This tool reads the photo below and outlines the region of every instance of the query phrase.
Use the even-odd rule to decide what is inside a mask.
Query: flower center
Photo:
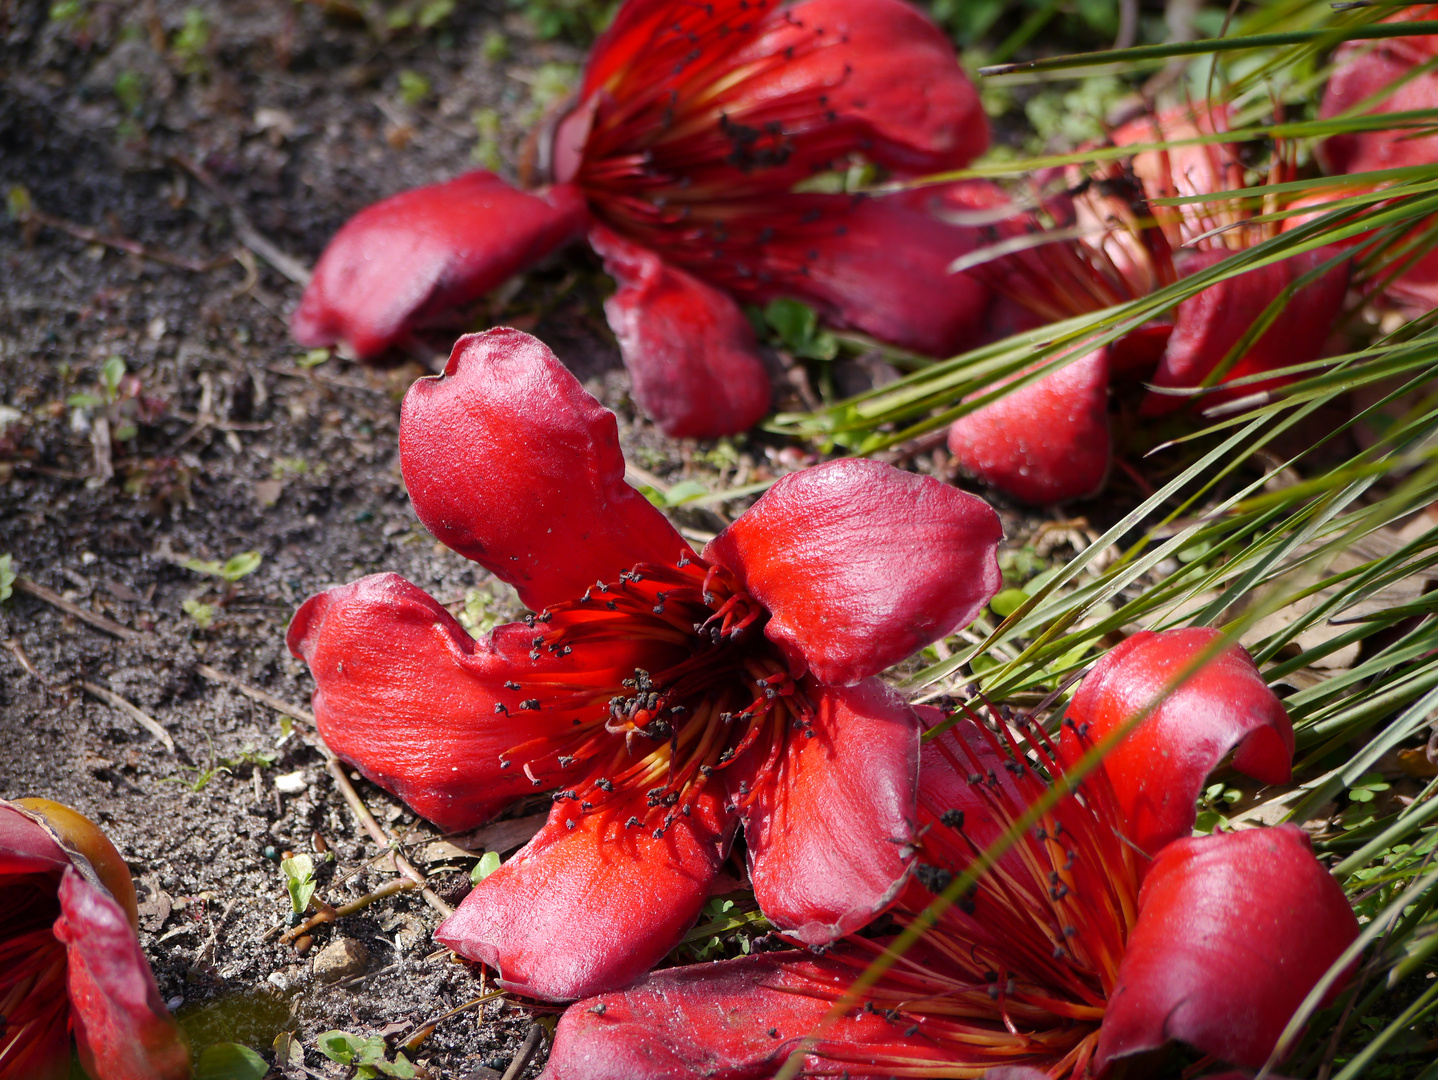
[[[908,1036],[922,1035],[927,1044],[910,1043],[904,1060],[885,1064],[913,1066],[925,1077],[971,1077],[999,1064],[1032,1064],[1046,1069],[1051,1076],[1082,1076],[1097,1045],[1098,1029],[1136,913],[1142,857],[1120,837],[1122,819],[1106,776],[1099,769],[1039,819],[869,992],[864,1010],[885,1016]],[[963,808],[937,804],[933,785],[922,788],[919,815],[922,832],[917,878],[929,891],[940,892],[1000,834],[1008,831],[1061,773],[1050,737],[1037,722],[1017,732],[1004,717],[996,733],[977,723],[943,733],[933,742],[958,777],[968,778]],[[859,970],[884,949],[883,941],[849,938],[852,949],[834,955]],[[900,924],[910,922],[931,896],[911,889],[895,913]]]
[[[776,763],[791,729],[811,735],[814,707],[762,630],[768,615],[725,568],[687,557],[672,567],[641,563],[612,583],[599,582],[578,599],[551,606],[532,620],[531,657],[538,669],[530,685],[506,684],[519,697],[517,709],[541,713],[552,733],[515,747],[504,756],[503,766],[519,761],[536,788],[578,782],[554,794],[556,802],[571,801],[579,812],[628,810],[625,828],[638,827],[659,839],[679,815],[690,816],[695,798],[723,771],[748,755],[757,755],[761,771]],[[731,810],[744,806],[754,793],[740,783]],[[553,726],[561,717],[571,720],[569,730],[553,735]],[[644,807],[624,797],[644,791]],[[503,702],[496,710],[513,711]]]
[[[48,1058],[59,1045],[67,1054],[68,996],[66,986],[66,950],[50,929],[59,912],[55,874],[21,874],[0,879],[0,984],[0,1080],[11,1080],[49,1074],[52,1065]]]

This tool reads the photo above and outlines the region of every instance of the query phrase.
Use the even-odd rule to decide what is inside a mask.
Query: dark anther
[[[953,874],[942,868],[931,864],[920,863],[916,868],[915,875],[923,887],[936,894],[942,893],[953,882]]]
[[[670,707],[669,711],[671,715],[681,716],[688,711],[686,706],[681,704]]]
[[[532,711],[538,711],[540,708],[540,699],[527,699],[521,702],[521,709]]]
[[[957,903],[961,911],[965,914],[972,915],[976,909],[976,905],[971,895],[967,895],[960,898]]]
[[[519,691],[522,689],[520,683],[513,681],[507,681],[503,684],[505,688],[512,691]]]
[[[1069,890],[1067,886],[1061,884],[1050,890],[1051,899],[1058,901],[1068,896]]]
[[[1062,960],[1067,958],[1068,954],[1066,949],[1061,945],[1054,947],[1052,955],[1054,960]]]
[[[571,790],[560,790],[552,793],[552,801],[557,802],[568,800],[578,800],[578,795],[577,791]]]
[[[963,831],[965,819],[963,811],[955,809],[945,810],[940,819],[942,824],[957,831]]]
[[[692,817],[692,810],[690,804],[685,804],[681,809],[682,814],[687,817]]]
[[[779,1038],[779,1033],[777,1028],[771,1027],[768,1031],[769,1037],[774,1038]]]
[[[535,648],[529,654],[529,656],[532,661],[536,661],[540,659],[541,655],[540,649]]]
[[[594,804],[584,800],[581,804],[581,811],[588,811],[594,809]]]
[[[914,1024],[905,1030],[904,1037],[908,1038],[912,1037],[918,1033],[920,1028],[918,1024]]]
[[[652,837],[657,840],[663,838],[664,832],[664,828],[658,828],[653,832]]]
[[[575,828],[576,822],[572,819],[566,819],[565,823],[567,828],[571,830]]]
[[[1064,936],[1069,938],[1077,936],[1078,932],[1077,928],[1073,925],[1062,927],[1062,932]]]
[[[523,615],[523,620],[528,627],[533,628],[536,622],[536,617],[534,613],[530,612]]]
[[[627,821],[625,825],[625,829],[641,825],[639,818],[636,816],[631,816]]]
[[[587,1010],[587,1012],[600,1016],[604,1015],[607,1009],[606,1003],[600,1002]]]
[[[707,778],[712,776],[715,771],[713,767],[708,765],[700,765],[698,770],[702,776]]]
[[[1035,826],[1035,837],[1040,841],[1044,841],[1048,839],[1048,832],[1041,826]]]
[[[682,569],[690,565],[692,561],[685,555],[681,555],[681,556],[677,563],[677,567]]]
[[[559,755],[557,759],[561,768],[566,768],[572,764],[575,759],[571,756],[563,755]]]
[[[721,723],[728,724],[732,722],[735,716],[730,712],[721,712],[719,715],[719,719]]]
[[[551,611],[546,611],[537,617],[537,622],[546,624],[552,621],[553,615]]]
[[[662,804],[666,806],[674,806],[678,801],[679,796],[678,792],[671,791],[665,794],[661,800]]]
[[[719,758],[717,759],[719,764],[725,764],[734,758],[734,750],[730,748],[722,752]]]
[[[543,646],[545,642],[544,636],[537,636],[531,640],[532,647],[537,648]]]
[[[751,792],[746,781],[741,781],[739,785],[739,795],[747,795]]]
[[[496,702],[494,710],[496,714],[502,713],[508,715],[508,708],[501,702]]]
[[[595,786],[608,793],[613,791],[614,787],[613,782],[605,778],[600,778],[595,781]]]
[[[500,764],[500,769],[508,769],[512,763],[505,759],[501,759]]]

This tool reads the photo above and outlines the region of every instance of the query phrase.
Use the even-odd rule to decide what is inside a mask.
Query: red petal
[[[795,141],[824,136],[826,126],[860,124],[866,155],[890,169],[913,174],[959,168],[984,152],[988,144],[987,124],[976,89],[960,69],[951,41],[925,14],[901,0],[803,0],[768,17],[762,35],[735,56],[732,67],[738,72],[753,65],[763,73],[742,82],[725,97],[733,120],[761,128],[765,120],[785,120],[785,134]],[[779,65],[771,61],[781,56],[793,58]]]
[[[637,403],[671,437],[713,438],[748,430],[768,412],[771,395],[770,377],[758,354],[753,328],[732,298],[681,270],[668,266],[652,251],[628,242],[609,230],[597,226],[590,231],[590,242],[605,261],[605,269],[619,281],[619,290],[605,302],[606,316],[618,339]]]
[[[906,657],[916,649],[971,621],[1001,586],[995,551],[1003,533],[998,517],[984,501],[942,483],[869,460],[839,460],[783,477],[752,507],[705,548],[704,556],[733,570],[743,587],[772,614],[764,632],[784,648],[796,670],[807,666],[821,683],[851,685]]]
[[[1080,358],[1040,380],[956,421],[949,430],[948,446],[966,470],[1000,490],[1030,504],[1057,503],[1094,494],[1104,485],[1111,458],[1107,409],[1108,367],[1106,347]]]
[[[504,987],[532,997],[554,1000],[571,999],[627,985],[659,961],[695,922],[732,840],[735,822],[722,808],[720,793],[705,791],[693,805],[693,816],[677,816],[660,839],[640,829],[626,829],[624,822],[645,804],[643,791],[615,801],[607,809],[582,813],[569,802],[556,803],[547,823],[528,845],[482,882],[436,932],[436,941],[500,971]]]
[[[373,575],[310,598],[294,616],[286,638],[292,653],[308,662],[317,685],[312,701],[320,732],[335,753],[428,818],[451,832],[473,827],[535,788],[521,768],[500,769],[501,756],[516,745],[565,730],[569,720],[550,720],[547,712],[526,712],[511,716],[496,713],[496,701],[514,702],[521,695],[502,691],[505,680],[525,682],[534,669],[525,659],[532,630],[501,628],[492,639],[474,640],[433,598],[395,574]]]
[[[829,959],[784,952],[653,972],[628,990],[580,1002],[566,1011],[559,1023],[544,1077],[548,1080],[757,1080],[771,1077],[798,1044],[817,1025],[860,968]],[[806,1071],[837,1076],[846,1065],[854,1080],[872,1076],[863,1064],[882,1051],[909,1059],[942,1058],[922,1035],[911,1039],[881,1015],[858,1011],[841,1018],[806,1061]]]
[[[810,687],[817,707],[813,738],[793,729],[776,773],[757,775],[741,761],[730,772],[731,797],[741,781],[758,792],[744,818],[750,873],[756,897],[765,916],[807,946],[824,945],[865,925],[891,904],[909,875],[919,772],[919,719],[903,700],[879,680],[870,679],[850,689]]]
[[[1338,883],[1312,856],[1309,838],[1294,825],[1179,840],[1161,851],[1142,886],[1138,919],[1123,957],[1102,1025],[1095,1066],[1101,1073],[1110,1061],[1156,1048],[1175,1038],[1226,1061],[1257,1069],[1266,1061],[1288,1020],[1314,985],[1358,934],[1358,924]]]
[[[1241,645],[1227,647],[1189,679],[1109,753],[1103,764],[1128,822],[1127,838],[1151,856],[1175,838],[1188,835],[1196,818],[1195,802],[1213,768],[1235,747],[1233,765],[1263,783],[1283,783],[1290,778],[1295,735],[1286,712]],[[1074,763],[1086,749],[1123,725],[1166,689],[1201,652],[1222,636],[1216,629],[1194,627],[1161,632],[1139,632],[1109,652],[1085,677],[1069,707],[1060,740],[1065,762]],[[1081,745],[1072,725],[1086,726]]]
[[[1435,48],[1433,37],[1390,39],[1379,43],[1355,42],[1340,45],[1333,55],[1337,65],[1328,82],[1320,108],[1320,119],[1330,119],[1341,115],[1409,74],[1414,66],[1432,59]],[[1429,165],[1438,159],[1438,136],[1417,134],[1410,129],[1354,132],[1332,136],[1320,143],[1315,150],[1328,173],[1353,173],[1418,165]],[[1370,113],[1428,110],[1438,107],[1438,74],[1428,70],[1408,80],[1380,100]],[[1419,5],[1382,21],[1432,21],[1435,13],[1431,5]]]
[[[660,512],[623,481],[624,464],[614,415],[601,407],[538,339],[509,328],[460,338],[441,377],[420,379],[408,391],[402,409],[400,444],[404,478],[418,516],[437,538],[514,586],[531,609],[579,596],[598,579],[611,582],[637,562],[673,563],[690,549]]]
[[[490,172],[476,170],[441,184],[405,191],[368,207],[349,220],[326,246],[292,321],[292,331],[301,344],[312,346],[346,342],[361,359],[376,356],[402,338],[417,322],[442,310],[476,299],[540,258],[583,234],[587,219],[586,201],[577,189],[562,184],[538,196],[518,191]]]
[[[560,180],[575,178],[594,190],[597,203],[626,200],[624,178],[633,175],[634,155],[642,152],[647,177],[683,178],[692,188],[720,200],[782,193],[821,170],[844,167],[855,150],[892,170],[911,175],[961,167],[987,147],[987,126],[975,89],[959,67],[952,44],[930,20],[902,0],[810,0],[786,7],[763,0],[726,0],[677,8],[667,0],[626,3],[592,52],[579,98],[583,103],[559,128],[554,156]],[[584,143],[584,163],[574,150]]]
[[[77,1046],[82,1064],[96,1080],[178,1080],[189,1077],[188,1052],[184,1036],[163,1005],[150,968],[119,903],[71,868],[66,870],[58,891],[62,913],[54,926],[55,936],[68,947],[67,979]]]
[[[743,296],[762,301],[781,296],[797,297],[815,306],[833,324],[858,329],[882,340],[932,356],[947,356],[974,346],[985,334],[989,291],[970,275],[949,273],[951,262],[975,249],[980,238],[976,229],[948,224],[924,210],[925,191],[878,199],[835,195],[795,195],[774,206],[769,215],[729,224],[736,239],[722,261],[706,250],[688,258],[690,268]],[[762,231],[743,242],[743,229]]]
[[[1291,282],[1337,254],[1338,248],[1326,247],[1247,272],[1208,287],[1179,305],[1175,318],[1175,326],[1152,383],[1160,387],[1196,387],[1218,365],[1269,304]],[[1347,287],[1349,267],[1344,261],[1293,295],[1277,318],[1220,381],[1224,382],[1319,357]],[[1143,415],[1161,415],[1179,409],[1187,402],[1183,397],[1149,394],[1141,409]],[[1208,251],[1192,253],[1180,269],[1190,275],[1222,261],[1228,252]],[[1249,394],[1275,384],[1271,382],[1246,385],[1233,393]],[[1206,406],[1222,399],[1209,394],[1202,399]]]
[[[25,814],[14,808],[0,802],[0,874],[41,873],[62,870],[72,865],[70,859],[45,829]]]

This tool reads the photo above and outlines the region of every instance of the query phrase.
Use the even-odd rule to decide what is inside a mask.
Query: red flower
[[[97,826],[71,809],[47,800],[25,799],[11,803],[0,800],[0,1080],[62,1080],[70,1076],[72,1034],[83,1066],[94,1080],[180,1080],[190,1074],[185,1039],[166,1011],[134,932],[138,922],[134,889],[124,861]]]
[[[313,597],[296,614],[287,640],[317,679],[313,703],[321,731],[334,751],[446,829],[468,829],[536,789],[556,789],[549,822],[526,848],[478,886],[436,936],[459,952],[500,969],[505,985],[536,997],[569,998],[628,983],[662,957],[696,918],[741,823],[745,829],[751,878],[765,913],[807,943],[823,944],[862,925],[893,901],[909,872],[919,745],[918,716],[873,675],[972,618],[998,588],[998,517],[981,501],[935,481],[866,460],[838,461],[786,477],[697,555],[642,495],[625,485],[615,423],[540,341],[502,328],[460,339],[442,378],[419,380],[405,397],[400,460],[418,516],[440,540],[512,584],[537,615],[474,641],[435,600],[395,575],[376,575]]]
[[[1438,109],[1438,74],[1431,70],[1413,70],[1432,63],[1438,52],[1438,37],[1418,36],[1367,42],[1347,42],[1334,53],[1335,70],[1329,80],[1318,114],[1325,119],[1342,115],[1374,97],[1378,99],[1366,112],[1387,113]],[[1438,163],[1438,135],[1423,135],[1410,128],[1346,133],[1329,137],[1316,147],[1316,155],[1329,174],[1349,174]],[[1438,253],[1429,251],[1385,287],[1387,295],[1401,305],[1425,311],[1438,306]],[[1389,15],[1383,22],[1433,21],[1438,18],[1438,5],[1415,5]],[[1356,187],[1337,193],[1325,193],[1324,200],[1355,194],[1364,189]],[[1431,221],[1419,227],[1431,228]]]
[[[1223,1060],[1256,1069],[1265,1062],[1293,1011],[1359,931],[1340,886],[1312,856],[1307,836],[1292,825],[1191,838],[1195,801],[1211,768],[1236,747],[1235,765],[1263,780],[1287,778],[1292,744],[1288,718],[1241,648],[1230,647],[1180,688],[1028,832],[867,992],[861,1006],[835,1021],[805,1058],[805,1075],[972,1077],[989,1068],[1028,1066],[1009,1077],[1104,1075],[1116,1061],[1180,1040]],[[575,1004],[560,1021],[546,1080],[637,1080],[691,1077],[755,1080],[771,1076],[884,946],[884,942],[851,937],[819,958],[784,952],[652,973],[628,990]],[[1081,752],[1123,724],[1218,636],[1214,630],[1195,629],[1136,635],[1098,664],[1076,695],[1059,746],[1034,722],[1025,731],[993,718],[998,733],[968,717],[925,745],[921,778],[922,865],[895,913],[906,923],[983,850],[1018,819]]]
[[[714,436],[748,428],[767,412],[771,386],[731,295],[760,302],[783,295],[807,300],[830,320],[921,351],[946,355],[965,346],[981,327],[986,291],[969,279],[945,273],[950,261],[974,247],[976,233],[935,220],[909,195],[866,200],[846,195],[795,193],[796,184],[863,159],[901,177],[962,167],[987,145],[987,127],[977,98],[942,31],[902,0],[718,0],[700,5],[664,0],[629,0],[591,54],[575,108],[539,136],[541,169],[555,185],[529,196],[484,171],[399,195],[367,208],[345,225],[323,254],[292,323],[295,336],[307,346],[345,342],[362,358],[377,355],[438,311],[476,298],[585,230],[622,288],[606,308],[634,382],[636,400],[673,436]],[[715,327],[724,346],[717,356],[708,351]]]
[[[1108,375],[1145,375],[1156,388],[1186,389],[1200,387],[1283,290],[1339,253],[1337,248],[1323,248],[1223,280],[1178,305],[1171,324],[1149,326],[957,421],[951,431],[950,447],[966,469],[1001,490],[1030,503],[1058,502],[1093,494],[1106,477],[1109,451],[1106,411]],[[1220,202],[1151,207],[1152,200],[1211,194],[1245,186],[1234,146],[1206,144],[1137,153],[1126,166],[1106,169],[1090,180],[1074,176],[1077,194],[1052,202],[1047,209],[1060,225],[1081,227],[1085,235],[1005,255],[972,271],[1006,300],[1005,316],[1021,330],[1132,300],[1211,267],[1230,254],[1264,239],[1267,231],[1243,224],[1254,212]],[[1218,381],[1222,383],[1314,359],[1321,353],[1348,284],[1347,262],[1327,271],[1294,293],[1277,317]],[[1227,115],[1179,108],[1124,124],[1111,138],[1119,146],[1182,140],[1223,129]],[[1002,222],[995,232],[1006,239],[1043,231],[1037,215],[1023,214]],[[1140,410],[1143,415],[1160,415],[1182,408],[1189,398],[1150,392]],[[1268,381],[1202,397],[1205,405],[1274,386]],[[1202,239],[1215,227],[1241,225]]]

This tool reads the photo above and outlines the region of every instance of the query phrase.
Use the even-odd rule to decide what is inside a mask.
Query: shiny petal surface
[[[678,816],[661,838],[624,824],[632,812],[646,805],[643,791],[616,800],[606,812],[580,813],[571,802],[557,802],[546,825],[522,850],[478,885],[435,933],[436,941],[500,971],[502,985],[516,992],[547,1000],[567,1000],[626,986],[660,960],[696,920],[731,842],[736,822],[722,809],[722,794],[706,792],[697,799],[692,816]]]
[[[473,827],[534,788],[520,767],[501,769],[503,752],[531,739],[560,734],[569,721],[517,708],[523,694],[504,690],[505,680],[526,681],[533,669],[526,660],[531,632],[527,627],[500,628],[494,637],[475,641],[432,597],[395,574],[373,575],[310,598],[293,617],[287,639],[291,652],[308,663],[316,682],[312,703],[320,732],[335,753],[425,816],[451,832]],[[511,714],[497,712],[496,703],[505,703]]]
[[[727,566],[772,615],[764,631],[786,651],[795,670],[806,666],[824,684],[851,685],[884,669],[925,644],[972,620],[1001,585],[996,552],[1003,530],[995,512],[981,500],[938,481],[867,460],[841,460],[820,465],[782,478],[750,509],[705,548],[705,557]]]
[[[42,873],[62,870],[70,865],[70,859],[47,831],[28,816],[11,806],[0,804],[0,874]]]
[[[1227,1062],[1258,1069],[1265,1062],[1290,1017],[1321,976],[1358,934],[1358,925],[1339,884],[1312,856],[1309,838],[1294,825],[1179,840],[1161,851],[1140,892],[1138,921],[1128,943],[1102,1026],[1095,1064],[1101,1072],[1109,1062],[1180,1040]]]
[[[180,1080],[189,1076],[188,1050],[182,1032],[163,1006],[153,976],[122,908],[106,893],[85,881],[75,869],[67,869],[58,890],[62,913],[54,927],[55,936],[68,947],[67,977],[75,1036],[81,1062],[94,1080]]]
[[[1228,646],[1189,679],[1109,753],[1103,764],[1128,823],[1127,838],[1149,855],[1190,832],[1196,817],[1196,800],[1213,768],[1232,750],[1234,767],[1265,783],[1283,783],[1290,778],[1295,735],[1286,712],[1241,646]],[[1076,761],[1086,749],[1123,725],[1172,684],[1192,661],[1222,635],[1216,629],[1195,627],[1135,634],[1107,654],[1085,677],[1068,709],[1060,747],[1066,762]],[[1069,720],[1085,733],[1081,742]]]
[[[345,342],[361,359],[377,356],[405,335],[417,322],[441,310],[476,299],[551,251],[583,235],[588,215],[582,194],[564,184],[539,195],[518,191],[494,174],[481,169],[447,182],[406,191],[370,206],[350,219],[328,244],[290,324],[299,343],[314,346]]]
[[[1179,305],[1172,334],[1151,383],[1159,387],[1196,387],[1213,371],[1283,289],[1339,252],[1334,248],[1322,248],[1235,276],[1207,288]],[[1223,382],[1313,360],[1320,355],[1347,288],[1349,265],[1343,261],[1295,293],[1275,320],[1223,377]],[[1142,405],[1143,415],[1161,415],[1184,407],[1185,397],[1150,393]],[[1179,268],[1186,275],[1210,267],[1227,256],[1223,251],[1194,252]],[[1252,393],[1274,384],[1260,383],[1243,386],[1234,393]],[[1210,406],[1222,397],[1207,394],[1201,401]]]
[[[830,959],[788,953],[763,955],[653,972],[625,991],[580,1002],[566,1011],[559,1024],[543,1080],[767,1080],[827,1012],[835,996],[848,986],[859,968]],[[806,1067],[835,1075],[846,1069],[854,1080],[872,1075],[863,1064],[881,1051],[921,1060],[937,1056],[932,1043],[921,1035],[904,1038],[903,1030],[878,1015],[861,1012],[843,1017],[806,1060]]]
[[[974,346],[985,336],[989,290],[970,275],[949,273],[953,260],[972,251],[980,243],[978,230],[945,222],[927,210],[928,197],[921,191],[902,196],[857,199],[836,195],[796,195],[775,203],[762,215],[728,225],[730,240],[721,263],[708,248],[687,256],[689,268],[741,296],[759,301],[790,295],[813,305],[831,324],[854,328],[887,342],[931,356],[948,356]]]
[[[604,259],[606,270],[619,282],[619,290],[604,303],[606,315],[619,343],[637,404],[671,437],[713,438],[748,430],[768,412],[772,392],[769,375],[759,356],[753,328],[733,299],[680,269],[669,266],[654,252],[629,242],[609,230],[596,226],[590,233],[591,244]]]
[[[759,791],[744,816],[750,875],[759,905],[768,919],[806,945],[822,945],[864,926],[892,903],[908,876],[912,857],[905,852],[914,835],[920,747],[919,718],[896,693],[874,678],[848,689],[814,688],[817,710],[812,737],[793,731],[776,770],[759,780],[737,762],[730,783],[732,797],[740,780]]]
[[[1095,494],[1103,485],[1110,465],[1111,451],[1107,409],[1108,380],[1107,348],[1076,359],[1048,376],[954,422],[949,431],[948,446],[965,470],[997,489],[1029,504],[1051,504]]]
[[[664,0],[625,3],[592,52],[579,95],[582,104],[558,129],[554,158],[558,178],[583,183],[600,204],[623,200],[622,184],[611,184],[617,170],[631,168],[637,151],[656,176],[684,177],[695,189],[723,199],[779,194],[821,170],[842,167],[855,149],[894,171],[913,174],[960,167],[986,149],[989,131],[974,88],[960,68],[950,41],[928,18],[902,0],[811,0],[787,6],[768,0],[727,0],[678,8]]]
[[[690,549],[660,512],[623,480],[624,466],[615,417],[596,402],[538,338],[510,329],[497,329],[459,339],[442,377],[417,380],[406,395],[402,409],[400,447],[404,479],[419,518],[438,539],[516,587],[526,605],[537,611],[551,603],[577,598],[598,580],[611,581],[638,562],[673,563]]]

